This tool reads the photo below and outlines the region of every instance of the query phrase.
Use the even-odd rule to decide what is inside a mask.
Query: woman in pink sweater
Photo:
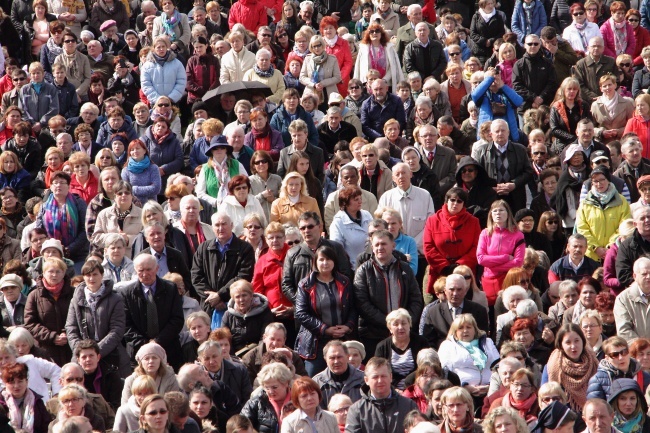
[[[482,282],[483,289],[487,297],[489,306],[493,306],[502,287],[503,281],[509,269],[523,265],[526,247],[523,233],[518,229],[509,206],[504,200],[496,200],[491,206],[488,216],[487,228],[482,231],[479,238],[477,250],[478,263],[484,267]]]

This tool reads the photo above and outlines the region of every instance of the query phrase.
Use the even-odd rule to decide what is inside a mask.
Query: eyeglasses
[[[460,52],[452,52],[454,53],[449,52],[448,54],[453,57],[461,55],[460,54]]]
[[[383,31],[379,29],[373,29],[368,31],[370,32],[368,33],[373,34],[379,34]]]
[[[132,194],[128,191],[121,191],[116,193],[116,196],[127,196]]]
[[[300,231],[311,230],[315,228],[317,226],[314,224],[307,224],[309,225],[301,226],[299,228]]]
[[[159,107],[170,107],[171,105],[172,104],[165,103],[161,103],[156,105]]]
[[[295,241],[287,241],[286,244],[291,247],[291,246],[296,245],[297,245],[302,241],[298,240],[293,240]]]
[[[532,42],[530,43],[526,43],[527,46],[538,46],[541,44],[537,42]]]
[[[241,185],[243,186],[238,186],[234,188],[234,191],[239,191],[248,190],[248,186],[246,185]]]
[[[27,81],[26,80],[28,79],[25,77],[16,77],[18,78],[13,78],[12,81],[17,82]]]
[[[622,63],[621,62],[620,67],[630,67],[631,65],[631,63],[627,63],[626,61],[626,63]]]
[[[260,225],[251,225],[253,224],[246,226],[247,229],[252,230],[258,230],[262,228]]]
[[[528,384],[521,383],[517,382],[513,382],[509,383],[515,388],[527,389],[532,387],[532,385]]]
[[[470,173],[475,173],[477,170],[473,168],[466,168],[461,170],[461,174]]]
[[[82,400],[83,399],[79,397],[76,397],[72,398],[63,400],[59,400],[61,404],[66,405],[72,403],[76,403]]]
[[[288,34],[284,33],[285,34],[281,34],[276,37],[280,38],[283,38],[288,36]]]
[[[345,406],[347,407],[344,407],[337,409],[333,411],[335,414],[339,414],[347,413],[349,410],[350,406]]]
[[[261,34],[261,36],[266,38],[270,38],[273,36],[270,34],[268,34],[264,33],[266,34]]]
[[[448,199],[448,202],[455,204],[463,204],[464,202],[464,200],[457,198],[452,198]]]
[[[573,12],[573,16],[580,16],[584,15],[584,12],[583,11],[579,11],[574,13]]]
[[[360,89],[360,86],[349,86],[349,90],[356,90]]]
[[[159,410],[155,410],[150,412],[146,412],[147,417],[148,416],[151,416],[164,415],[168,413],[168,410],[166,409],[161,409]]]
[[[559,223],[559,221],[555,221],[556,220],[552,221],[548,221],[545,223],[552,225],[558,225]]]
[[[544,151],[535,151],[531,153],[534,155],[545,155],[548,153]]]
[[[627,356],[629,353],[629,349],[627,348],[625,348],[619,351],[609,353],[611,354],[606,355],[611,358],[618,358],[622,356]]]
[[[259,165],[268,163],[268,161],[266,160],[258,160],[253,163],[255,165]]]
[[[317,44],[313,44],[311,47],[312,49],[317,48],[321,48],[322,46],[322,44],[318,43]]]
[[[70,40],[64,40],[63,42],[67,44],[70,43],[75,43],[76,41],[72,39],[68,39]]]
[[[548,396],[542,398],[542,402],[547,403],[553,402],[556,401],[561,401],[561,398],[558,396]]]
[[[628,22],[639,22],[639,19],[634,18],[630,18],[629,17]]]

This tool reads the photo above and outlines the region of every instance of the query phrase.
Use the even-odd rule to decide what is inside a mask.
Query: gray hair
[[[571,290],[578,292],[578,285],[575,281],[571,280],[565,280],[561,282],[559,286],[559,289],[560,297],[563,292]],[[650,263],[650,259],[645,259],[648,260]]]
[[[163,225],[156,221],[151,221],[145,226],[144,231],[145,238],[148,236],[153,228],[159,228],[164,234],[165,232],[165,228]]]
[[[513,357],[504,357],[506,358],[502,358],[499,362],[499,366],[497,370],[500,370],[501,366],[505,367],[507,366],[512,368],[516,370],[520,368],[524,367],[524,364],[517,359]]]
[[[229,214],[224,211],[225,210],[220,210],[212,215],[211,218],[211,224],[215,224],[217,220],[222,219],[224,219],[228,221],[232,224],[232,219]]]
[[[425,95],[419,95],[415,101],[415,106],[416,108],[420,106],[425,105],[432,109],[433,105],[431,98]]]
[[[196,196],[192,195],[187,195],[183,197],[182,197],[180,202],[179,204],[181,211],[181,213],[183,209],[186,204],[191,203],[195,204],[196,205],[200,208],[201,205],[199,200]]]
[[[507,310],[508,309],[508,305],[512,299],[513,296],[518,295],[526,299],[529,297],[527,291],[521,286],[517,285],[513,285],[505,289],[502,293],[502,300]]]
[[[28,345],[31,349],[35,344],[35,340],[31,333],[23,327],[15,327],[11,332],[7,340],[8,343],[13,344],[20,343],[24,343]]]
[[[68,139],[66,140],[73,141],[72,136],[68,133],[67,133],[64,132],[57,135],[56,140],[58,142],[61,140]]]
[[[432,348],[426,348],[419,351],[417,357],[416,362],[418,366],[422,365],[423,363],[440,362],[439,354]]]
[[[418,4],[412,4],[408,6],[407,11],[407,16],[411,15],[417,9],[419,9],[421,11],[422,11],[422,7]]]
[[[109,233],[104,240],[104,248],[107,248],[115,244],[119,243],[123,244],[121,245],[126,248],[127,246],[126,242],[122,235],[121,235],[117,233]]]
[[[392,323],[398,320],[406,320],[411,328],[412,324],[412,319],[410,314],[405,308],[399,308],[389,313],[386,317],[386,323],[389,328],[392,324]]]
[[[492,121],[491,126],[491,131],[493,131],[496,127],[498,125],[506,126],[505,127],[509,132],[509,127],[506,121],[502,119],[496,119]]]
[[[284,334],[286,338],[287,333],[287,329],[286,329],[285,325],[279,322],[272,322],[265,327],[264,334],[265,336],[268,335],[274,331],[276,331],[281,330]]]
[[[453,281],[458,282],[462,282],[462,286],[466,288],[468,287],[468,283],[464,278],[462,275],[456,274],[452,274],[446,277],[446,288],[450,286]]]
[[[289,368],[285,365],[279,362],[272,362],[272,363],[265,365],[257,375],[258,382],[262,385],[269,380],[276,380],[282,383],[286,383],[290,386],[294,375]]]
[[[307,0],[300,3],[300,11],[305,10],[309,8],[313,11],[314,9],[314,4],[312,1],[308,0]]]
[[[216,341],[212,340],[208,340],[204,342],[198,347],[197,352],[198,357],[202,357],[202,354],[207,350],[212,348],[216,348],[218,352],[218,355],[221,356],[222,354],[222,348],[220,343]]]
[[[634,274],[639,274],[642,266],[650,266],[650,259],[646,257],[641,257],[635,261],[633,266],[633,270]]]
[[[138,265],[147,263],[157,265],[157,261],[155,257],[153,255],[146,253],[142,253],[137,256],[133,261],[134,262],[134,266],[138,266]]]
[[[518,303],[516,310],[516,316],[519,318],[524,318],[537,317],[539,311],[537,305],[534,300],[530,299],[525,299]]]
[[[5,339],[0,339],[0,354],[5,353],[6,353],[14,357],[18,357],[18,352],[14,344],[10,342]],[[21,328],[17,328],[15,329],[19,329]]]
[[[263,54],[268,56],[269,58],[269,60],[272,56],[270,51],[264,48],[260,48],[257,52],[255,56],[257,61],[258,60],[259,60]]]

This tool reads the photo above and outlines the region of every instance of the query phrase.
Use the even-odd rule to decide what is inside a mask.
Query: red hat
[[[292,51],[288,56],[286,63],[285,69],[285,73],[289,71],[289,64],[294,60],[298,61],[302,67],[302,65],[304,61],[304,59],[294,52]]]

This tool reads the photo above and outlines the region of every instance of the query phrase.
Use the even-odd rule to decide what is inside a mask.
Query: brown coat
[[[16,259],[21,260],[22,256],[19,241],[11,238],[5,234],[0,239],[0,266],[5,267],[3,266],[11,260]]]

